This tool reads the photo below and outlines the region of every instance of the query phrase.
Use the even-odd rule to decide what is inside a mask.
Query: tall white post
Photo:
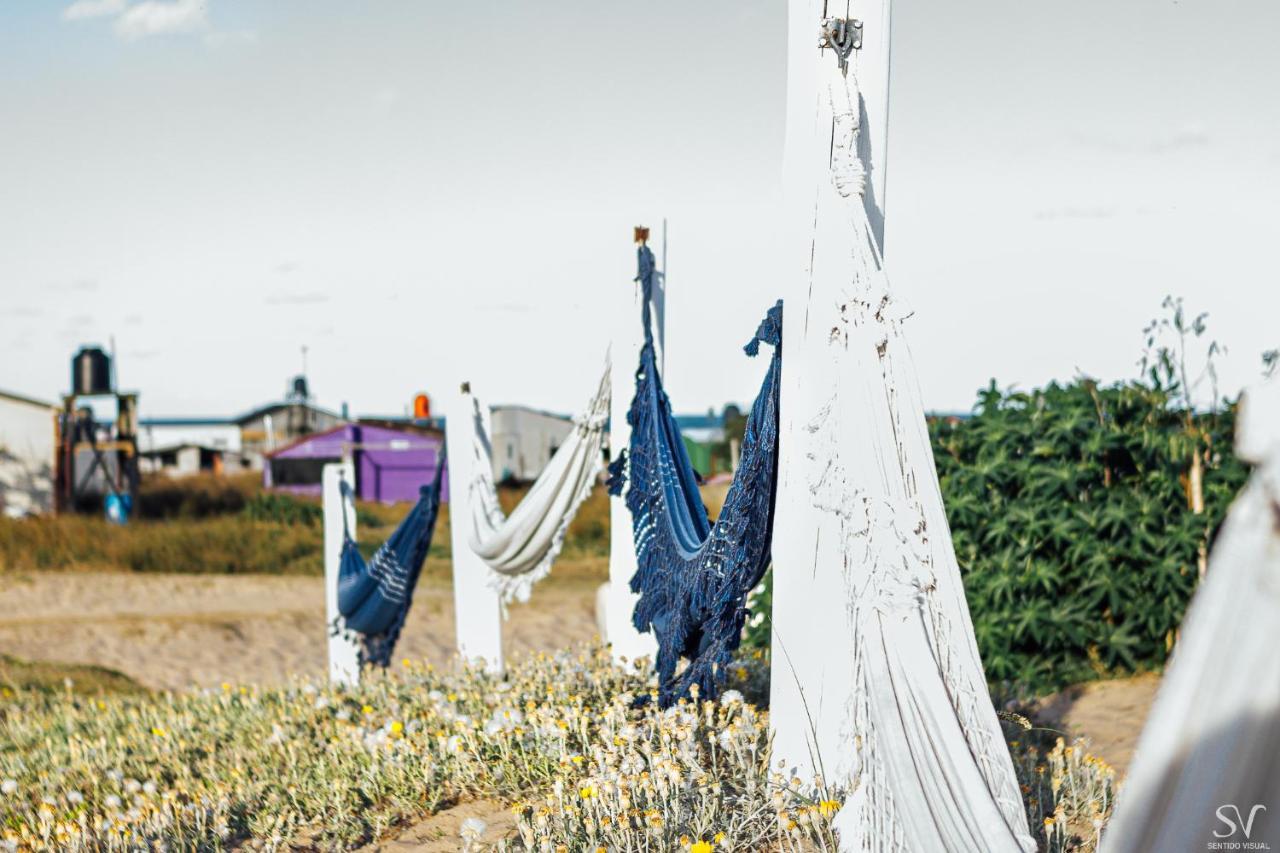
[[[611,526],[609,580],[605,623],[614,661],[634,660],[642,656],[654,657],[658,649],[654,635],[637,632],[632,623],[632,616],[638,596],[631,592],[629,583],[637,568],[631,515],[625,504],[626,489],[622,495],[610,498],[610,522]],[[612,459],[629,446],[631,431],[626,418],[634,395],[635,376],[644,337],[641,322],[643,290],[639,281],[618,288],[613,321],[611,382],[612,390],[609,439]],[[651,308],[658,367],[663,370],[665,321],[666,261],[664,221],[664,244],[661,256],[663,267],[656,275]]]
[[[788,83],[784,171],[786,230],[784,281],[784,351],[780,402],[779,479],[773,545],[773,627],[770,717],[774,728],[774,755],[785,761],[787,770],[807,779],[824,770],[828,777],[849,760],[854,741],[843,728],[854,686],[848,650],[854,645],[842,572],[844,544],[833,534],[830,514],[816,506],[809,484],[813,439],[808,430],[813,412],[823,407],[836,367],[828,352],[827,329],[811,328],[811,303],[834,301],[836,293],[816,292],[813,267],[817,186],[828,179],[829,165],[814,154],[829,149],[834,129],[828,113],[816,107],[830,96],[820,81],[837,60],[831,49],[818,49],[824,17],[844,17],[862,20],[863,45],[849,56],[850,74],[856,74],[863,93],[860,151],[868,175],[865,202],[875,237],[883,239],[889,67],[890,0],[789,0]],[[817,228],[849,230],[848,220],[829,216]],[[843,439],[855,443],[863,438],[851,434]]]
[[[457,647],[459,655],[468,660],[481,659],[489,672],[502,673],[504,666],[502,647],[502,611],[499,593],[489,583],[490,570],[472,549],[469,541],[471,533],[470,490],[475,465],[479,464],[474,449],[475,417],[483,418],[485,435],[490,434],[487,408],[478,408],[465,383],[447,408],[446,435],[448,449],[450,524]]]
[[[359,645],[355,634],[347,631],[338,609],[337,588],[345,518],[352,539],[356,539],[356,517],[354,501],[355,473],[353,463],[347,462],[326,464],[322,470],[324,568],[326,607],[326,624],[329,635],[328,650],[330,683],[356,686],[359,681]]]

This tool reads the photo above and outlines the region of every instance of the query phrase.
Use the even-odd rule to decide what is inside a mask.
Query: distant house
[[[254,467],[242,453],[240,426],[233,418],[201,417],[178,417],[174,418],[144,418],[140,420],[138,438],[141,470],[145,473],[165,473],[175,476],[214,470],[233,472]],[[215,453],[218,459],[216,466],[213,460]]]
[[[355,491],[360,499],[387,503],[416,500],[421,486],[428,484],[434,476],[444,445],[444,436],[439,430],[429,427],[392,426],[361,423],[348,423],[301,438],[268,454],[264,468],[264,486],[300,494],[317,495],[321,494],[321,478],[324,465],[352,458],[356,475]],[[448,488],[446,471],[441,494],[447,501]]]
[[[256,470],[263,468],[265,457],[282,447],[306,436],[331,430],[344,423],[342,415],[305,402],[283,401],[260,406],[234,418],[240,429],[241,455],[250,461],[248,466]]]
[[[573,429],[572,418],[518,405],[492,406],[490,434],[493,462],[493,475],[498,482],[506,480],[527,481],[535,480]]]
[[[53,404],[0,390],[0,514],[12,517],[52,511],[54,502],[54,478],[56,443],[56,417],[59,409]]]
[[[174,477],[181,477],[204,472],[217,475],[225,472],[225,459],[228,451],[224,448],[188,443],[153,448],[139,451],[139,468],[142,473],[159,473]]]
[[[286,401],[266,404],[233,417],[150,417],[141,419],[138,439],[140,453],[149,460],[149,470],[175,474],[192,473],[189,463],[178,464],[177,452],[186,447],[189,462],[191,449],[198,448],[205,450],[199,470],[213,470],[216,464],[222,471],[263,470],[266,454],[306,436],[328,430],[344,422],[340,415],[309,403]]]
[[[673,415],[682,436],[688,441],[698,444],[712,444],[725,441],[725,421],[724,416],[709,412],[704,415]]]

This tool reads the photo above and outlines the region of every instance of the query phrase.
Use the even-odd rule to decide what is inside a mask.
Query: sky
[[[590,397],[609,338],[609,306],[635,273],[631,226],[668,224],[666,386],[679,412],[750,401],[765,369],[739,349],[779,293],[786,18],[783,0],[489,2],[286,0],[7,0],[0,8],[0,389],[52,400],[68,389],[69,359],[80,344],[116,342],[120,386],[140,391],[143,416],[232,414],[281,397],[303,359],[318,403],[363,414],[402,414],[417,391],[439,395],[463,377],[486,399],[574,412]],[[1082,0],[1067,7],[1031,0],[899,0],[894,9],[885,250],[890,279],[916,310],[908,332],[928,410],[967,411],[988,381],[1025,389],[1084,373],[1108,382],[1134,376],[1146,325],[1170,293],[1208,315],[1208,335],[1228,347],[1218,366],[1223,394],[1258,377],[1261,352],[1280,346],[1280,50],[1280,5],[1266,0]]]

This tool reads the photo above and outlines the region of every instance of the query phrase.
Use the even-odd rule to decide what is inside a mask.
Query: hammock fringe
[[[704,699],[717,696],[722,673],[738,648],[747,614],[745,599],[769,566],[777,471],[778,406],[781,364],[782,301],[771,308],[744,350],[750,356],[757,355],[761,342],[775,347],[763,384],[747,420],[739,467],[715,525],[711,523],[697,487],[699,479],[690,462],[656,364],[650,309],[655,259],[646,245],[638,249],[638,281],[642,282],[644,342],[636,375],[636,392],[627,417],[632,429],[630,447],[609,466],[610,494],[622,495],[632,516],[638,568],[629,585],[639,596],[632,620],[638,631],[655,633],[658,643],[659,704],[665,708],[696,690]],[[691,662],[678,676],[675,671],[681,656]]]

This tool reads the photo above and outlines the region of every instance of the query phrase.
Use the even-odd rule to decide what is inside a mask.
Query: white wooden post
[[[356,517],[354,501],[355,474],[354,465],[349,461],[324,465],[322,472],[324,572],[325,579],[326,623],[328,634],[329,681],[334,684],[356,685],[360,682],[359,646],[355,635],[347,631],[338,610],[337,588],[344,527],[343,514],[352,539],[356,539]]]
[[[784,352],[780,402],[779,479],[773,546],[774,582],[772,620],[771,716],[775,759],[782,759],[788,771],[808,779],[824,769],[829,776],[851,759],[854,739],[842,730],[854,689],[850,656],[853,640],[842,574],[843,545],[835,535],[821,536],[824,527],[831,528],[830,514],[815,507],[807,479],[812,463],[805,458],[814,441],[806,430],[810,417],[825,401],[816,398],[830,388],[835,367],[829,355],[827,329],[810,328],[810,304],[833,302],[837,294],[814,281],[813,261],[816,186],[827,179],[828,166],[814,152],[829,149],[833,126],[815,121],[815,105],[828,97],[820,74],[837,61],[831,50],[818,48],[823,17],[850,17],[863,21],[863,45],[848,58],[863,92],[861,151],[867,174],[866,206],[877,238],[882,240],[888,100],[890,0],[789,0],[787,117],[784,168],[786,227],[784,282]],[[829,217],[819,227],[849,229],[848,220]],[[864,437],[849,434],[841,440],[858,443]]]
[[[631,592],[629,583],[637,568],[631,516],[625,504],[625,489],[622,496],[610,497],[610,561],[605,624],[614,662],[656,656],[657,644],[652,634],[641,634],[632,625],[632,615],[638,596]],[[630,432],[627,416],[635,390],[635,373],[643,340],[641,321],[643,291],[639,281],[618,288],[612,340],[610,448],[612,459],[629,446]],[[664,220],[664,244],[661,256],[663,266],[656,276],[651,307],[658,367],[663,370],[665,321],[666,261]]]
[[[448,449],[450,524],[457,647],[459,655],[468,660],[481,659],[489,672],[502,673],[504,666],[502,643],[502,611],[499,593],[489,583],[489,569],[470,546],[471,516],[469,503],[473,469],[477,461],[474,449],[474,419],[477,415],[476,405],[465,383],[446,411],[446,437]],[[484,407],[478,414],[484,421],[485,433],[489,434],[489,411]]]

